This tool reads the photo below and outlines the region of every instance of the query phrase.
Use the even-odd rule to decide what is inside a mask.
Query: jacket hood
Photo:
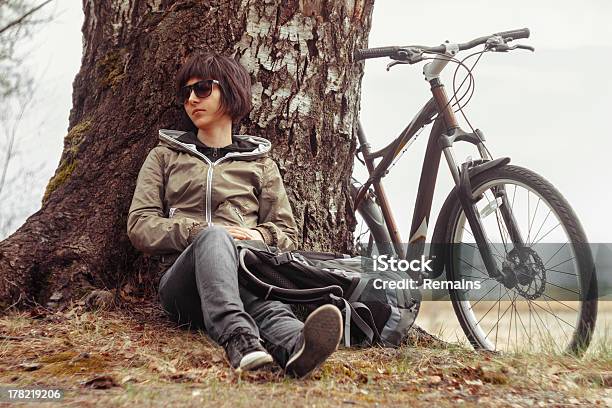
[[[232,135],[233,142],[231,146],[236,146],[231,152],[227,153],[225,157],[256,158],[264,156],[270,151],[272,146],[270,141],[261,137],[246,135]],[[159,129],[159,145],[165,146],[174,150],[183,151],[199,156],[203,155],[196,149],[195,139],[195,135],[191,132],[167,129]]]

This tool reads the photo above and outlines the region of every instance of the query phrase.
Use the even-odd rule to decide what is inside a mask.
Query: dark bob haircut
[[[214,79],[220,82],[221,90],[222,94],[221,107],[232,119],[234,123],[239,122],[242,118],[248,114],[252,107],[251,98],[251,82],[249,74],[241,64],[231,57],[215,53],[199,53],[191,56],[185,61],[177,73],[175,80],[175,90],[178,95],[179,89],[187,83],[190,78],[197,77],[204,79]]]

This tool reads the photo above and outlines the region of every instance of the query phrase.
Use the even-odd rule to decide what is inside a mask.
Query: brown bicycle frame
[[[381,209],[392,243],[397,254],[403,258],[405,255],[400,234],[381,180],[387,172],[389,167],[402,150],[421,128],[435,120],[435,122],[430,134],[422,168],[410,232],[409,244],[424,244],[426,237],[426,231],[429,221],[433,197],[442,150],[439,140],[445,133],[450,134],[458,127],[456,118],[443,86],[437,79],[430,81],[433,96],[395,140],[382,149],[372,153],[360,123],[358,130],[359,148],[370,177],[360,188],[356,196],[354,205],[357,209],[365,196],[371,184],[376,194],[377,202]],[[458,182],[458,170],[455,165],[451,170],[454,180]],[[424,222],[425,231],[418,231]],[[378,158],[382,159],[376,166],[374,162]],[[435,117],[440,111],[442,114]]]

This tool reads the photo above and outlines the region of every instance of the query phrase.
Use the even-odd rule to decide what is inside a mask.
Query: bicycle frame
[[[393,160],[412,139],[421,128],[432,122],[434,117],[438,112],[434,99],[432,97],[397,138],[384,148],[375,152],[371,151],[361,124],[358,128],[358,135],[359,145],[358,152],[362,153],[364,161],[370,177],[361,187],[356,197],[354,205],[358,208],[371,184],[373,187],[395,250],[398,255],[403,256],[402,240],[395,220],[392,214],[390,207],[381,179],[387,171]],[[412,238],[418,229],[417,220],[425,220],[424,228],[426,236],[429,215],[441,152],[436,143],[437,137],[435,133],[439,134],[440,122],[439,119],[434,126],[430,135],[418,189],[416,204],[413,215],[411,231]],[[377,166],[373,163],[378,157],[383,159]]]
[[[506,282],[506,276],[497,267],[489,248],[471,192],[470,177],[474,173],[467,162],[458,167],[453,151],[453,141],[464,141],[474,144],[477,148],[482,160],[490,164],[480,166],[482,171],[508,162],[509,158],[491,159],[485,146],[482,132],[467,133],[460,129],[451,104],[439,78],[440,73],[449,61],[448,59],[436,59],[425,66],[424,75],[430,84],[432,97],[395,140],[382,149],[372,152],[363,129],[359,123],[358,134],[359,145],[357,153],[361,153],[370,177],[359,189],[355,199],[355,208],[359,207],[371,185],[373,186],[395,251],[400,258],[411,259],[423,255],[427,233],[430,223],[430,214],[440,160],[443,153],[456,185],[458,196],[479,248],[482,258],[490,276],[503,278],[505,284],[512,285],[511,281]],[[413,138],[419,130],[434,120],[434,124],[430,133],[422,168],[406,253],[402,247],[402,240],[381,181],[393,161]],[[502,216],[509,227],[510,235],[515,245],[522,246],[523,241],[514,221],[512,213],[504,205]],[[500,197],[507,202],[504,192],[500,189]],[[373,160],[382,158],[376,166]]]

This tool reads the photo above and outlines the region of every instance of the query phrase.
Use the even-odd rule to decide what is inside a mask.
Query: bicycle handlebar
[[[378,47],[363,49],[359,49],[355,51],[354,55],[355,61],[360,60],[374,58],[386,57],[394,55],[403,47],[395,46],[390,46],[388,47]]]
[[[522,28],[524,29],[511,30],[503,32],[502,32],[495,34],[498,35],[505,39],[506,38],[510,38],[513,40],[524,38],[529,38],[530,34],[530,30],[527,28]]]
[[[418,46],[394,46],[359,49],[354,52],[354,57],[355,61],[363,60],[367,59],[385,57],[398,57],[400,52],[404,52],[409,53],[408,49],[414,49],[432,53],[446,53],[446,45],[441,45],[436,47]],[[469,49],[485,43],[492,37],[497,36],[501,37],[505,42],[523,38],[527,38],[531,35],[528,28],[524,28],[496,33],[492,35],[480,37],[465,43],[457,44],[460,51]]]

